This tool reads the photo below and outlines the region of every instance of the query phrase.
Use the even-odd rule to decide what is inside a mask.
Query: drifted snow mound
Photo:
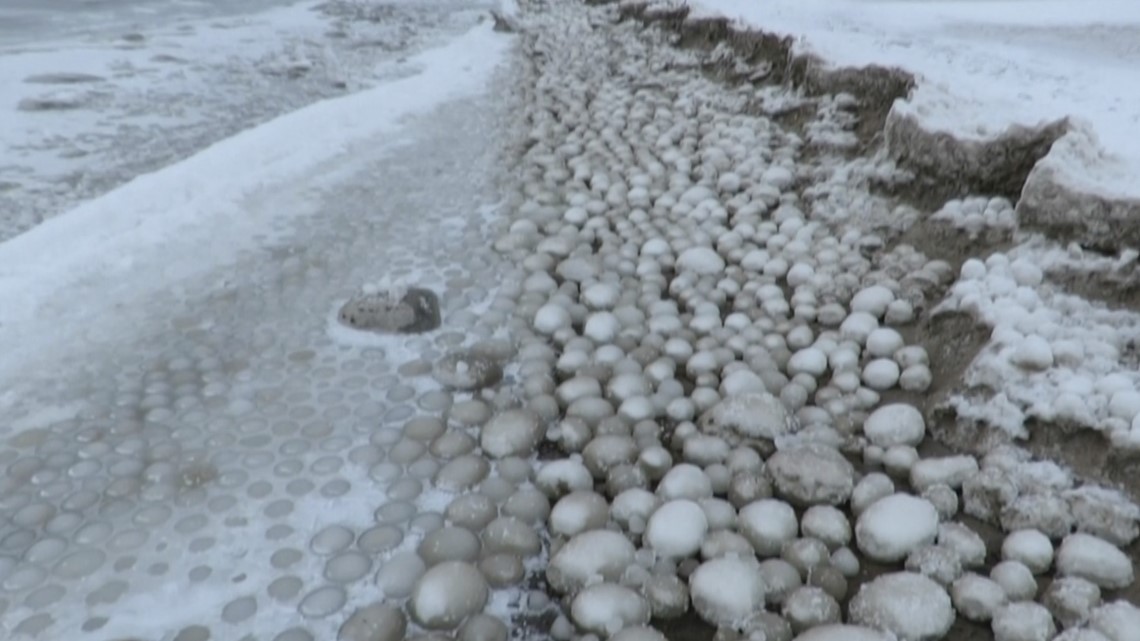
[[[875,501],[861,514],[856,524],[855,533],[858,548],[871,559],[881,562],[893,562],[901,560],[917,549],[933,543],[938,535],[939,517],[936,507],[927,500],[902,493],[896,493]]]
[[[1102,588],[1111,589],[1121,589],[1130,586],[1134,579],[1134,572],[1131,561],[1127,555],[1110,543],[1098,537],[1087,534],[1076,533],[1069,536],[1064,539],[1056,555],[1056,565],[1058,573],[1063,576],[1072,576],[1085,579]]]
[[[815,627],[795,637],[794,641],[894,641],[889,635],[875,629],[857,625],[829,624]]]
[[[473,564],[457,561],[439,563],[427,571],[414,586],[409,604],[409,611],[413,619],[425,629],[453,629],[470,616],[483,610],[489,595],[489,587],[481,572]]]
[[[824,444],[804,444],[780,450],[770,457],[767,466],[779,493],[794,503],[805,506],[820,504],[840,505],[848,501],[855,484],[855,469],[838,450]]]
[[[698,567],[689,578],[690,593],[694,609],[709,624],[720,627],[739,626],[755,612],[763,610],[767,591],[758,562],[752,557],[727,556],[707,561]]]
[[[863,428],[865,436],[874,445],[885,448],[900,445],[918,446],[925,436],[925,421],[920,411],[912,405],[897,403],[881,406],[869,415],[864,422]]]
[[[501,458],[513,456],[527,457],[538,443],[542,433],[542,424],[539,416],[533,411],[521,409],[513,409],[492,417],[481,429],[480,445],[484,453],[494,458]]]
[[[881,630],[893,634],[901,641],[934,641],[943,637],[954,623],[955,614],[949,595],[940,585],[925,576],[909,572],[899,572],[880,576],[863,586],[849,604],[849,614],[852,622]]]
[[[572,620],[582,629],[601,635],[609,636],[627,627],[643,625],[649,622],[650,612],[648,604],[642,596],[627,587],[611,583],[600,583],[584,588],[572,601],[570,611]]]
[[[593,580],[602,580],[617,581],[627,567],[634,563],[635,549],[632,543],[620,533],[608,530],[592,530],[576,535],[561,547],[550,561],[546,574],[551,588],[560,593],[574,593]]]
[[[771,440],[793,431],[794,424],[782,402],[772,394],[754,391],[731,396],[720,401],[701,416],[700,427],[703,432],[725,435],[725,431],[745,438],[761,438]]]

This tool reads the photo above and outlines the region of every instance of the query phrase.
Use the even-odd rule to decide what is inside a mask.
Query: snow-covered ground
[[[897,102],[895,109],[916,115],[925,127],[967,139],[992,139],[1012,125],[1035,126],[1071,116],[1082,131],[1054,149],[1062,177],[1078,188],[1113,198],[1140,198],[1140,71],[1140,4],[1127,0],[1094,0],[1082,3],[1063,0],[976,0],[954,1],[904,0],[698,0],[690,4],[768,31],[795,36],[799,51],[814,53],[838,66],[884,65],[900,67],[918,75],[918,86],[909,100]]]
[[[240,131],[322,99],[348,94],[417,71],[403,59],[470,27],[491,3],[449,1],[387,4],[334,0],[327,2],[303,2],[258,13],[207,18],[180,17],[141,25],[114,24],[82,36],[36,38],[0,48],[0,195],[0,241],[144,173],[154,171]]]

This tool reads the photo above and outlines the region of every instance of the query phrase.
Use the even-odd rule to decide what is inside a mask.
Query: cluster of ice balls
[[[989,198],[979,197],[970,197],[960,200],[950,200],[938,211],[932,215],[932,220],[943,221],[968,234],[972,237],[976,237],[988,229],[1011,231],[1017,227],[1017,217],[1013,206],[1008,199],[1000,197]]]
[[[922,412],[907,404],[880,405],[884,391],[925,392],[933,382],[928,354],[896,329],[916,319],[916,300],[951,278],[949,265],[898,247],[878,263],[865,257],[884,246],[880,237],[851,228],[837,236],[804,213],[813,209],[797,195],[799,138],[764,119],[723,113],[714,99],[675,98],[653,88],[657,83],[681,87],[678,97],[727,91],[688,73],[668,70],[667,56],[627,25],[620,37],[602,41],[580,14],[554,7],[529,21],[541,56],[518,214],[495,247],[520,265],[515,313],[523,405],[552,426],[545,434],[566,456],[542,463],[533,481],[550,504],[548,584],[567,606],[550,631],[555,638],[661,639],[648,622],[680,616],[691,609],[714,627],[769,639],[934,639],[945,635],[957,616],[991,622],[997,639],[1051,639],[1059,622],[1068,638],[1127,639],[1126,623],[1140,612],[1124,603],[1101,604],[1100,593],[1132,583],[1131,561],[1119,548],[1136,537],[1136,514],[1119,494],[1055,483],[1051,468],[1007,449],[980,462],[971,456],[920,457],[917,448],[927,434]],[[983,538],[961,519],[965,515],[995,522],[1011,532],[1001,549],[1004,560],[985,574],[988,551]],[[900,566],[853,591],[862,559]],[[1059,578],[1038,604],[1035,573],[1054,572]],[[1069,519],[1063,531],[1053,520],[1083,509],[1087,519]]]

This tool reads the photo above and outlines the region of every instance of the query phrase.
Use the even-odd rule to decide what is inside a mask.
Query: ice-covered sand
[[[1062,178],[1079,188],[1110,198],[1140,198],[1136,176],[1140,174],[1140,12],[1140,5],[1126,0],[1101,0],[1077,3],[1060,0],[886,1],[850,0],[796,1],[700,0],[691,4],[765,30],[795,37],[797,50],[816,54],[835,66],[883,65],[900,67],[917,75],[919,84],[909,99],[895,104],[899,112],[915,114],[924,127],[963,138],[984,139],[995,137],[1012,125],[1035,126],[1070,117],[1085,131],[1053,151]]]

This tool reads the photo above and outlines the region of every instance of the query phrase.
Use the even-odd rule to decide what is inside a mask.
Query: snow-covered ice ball
[[[456,641],[507,641],[510,632],[506,624],[499,617],[484,613],[476,615],[466,620],[456,633]]]
[[[821,504],[839,505],[845,503],[850,496],[855,483],[855,469],[838,450],[823,444],[803,444],[779,450],[769,459],[767,468],[779,493],[795,504],[806,506]]]
[[[910,483],[916,490],[921,491],[935,485],[946,485],[952,488],[959,488],[967,480],[977,473],[979,469],[977,461],[974,457],[967,455],[955,455],[957,456],[933,457],[916,462],[910,469]]]
[[[1130,545],[1140,534],[1140,508],[1121,492],[1091,485],[1086,485],[1064,492],[1076,520],[1078,531],[1099,536],[1116,545],[1123,547]]]
[[[972,621],[981,622],[990,621],[996,611],[1008,603],[1008,598],[1004,589],[1001,585],[989,578],[973,573],[967,573],[954,582],[951,589],[951,595],[954,606],[960,615]]]
[[[734,506],[725,499],[717,498],[708,498],[699,500],[698,502],[707,519],[709,531],[734,528],[736,523],[736,511]]]
[[[953,549],[937,545],[920,547],[909,554],[905,563],[905,568],[909,571],[919,573],[932,579],[945,587],[949,587],[962,573],[962,566],[960,558]]]
[[[878,500],[872,504],[859,516],[855,529],[856,542],[860,550],[869,557],[879,562],[893,562],[901,560],[917,548],[933,543],[938,535],[939,516],[935,507],[928,501],[903,493],[897,493]]]
[[[588,490],[593,488],[594,480],[590,472],[580,460],[570,459],[558,459],[544,463],[537,473],[535,479],[535,485],[549,497],[554,498],[576,490]]]
[[[867,338],[874,329],[878,328],[879,324],[875,316],[864,312],[853,312],[847,316],[839,325],[840,336],[844,340],[850,340],[860,345],[864,344]]]
[[[885,313],[889,304],[895,300],[895,296],[887,287],[880,285],[872,285],[861,290],[852,297],[850,304],[851,312],[864,312],[880,319]]]
[[[996,564],[990,571],[990,578],[1001,585],[1009,600],[1013,602],[1033,599],[1037,592],[1037,582],[1029,568],[1017,561],[1003,561]]]
[[[910,392],[923,392],[930,388],[933,383],[933,374],[927,365],[919,364],[904,368],[900,374],[899,379],[899,386],[902,390]]]
[[[426,534],[417,549],[417,553],[430,567],[446,561],[461,561],[474,562],[478,556],[481,548],[481,544],[477,536],[471,531],[463,527],[447,526],[430,532]]]
[[[698,246],[683,251],[677,258],[676,267],[679,272],[690,272],[700,275],[716,275],[724,271],[726,264],[724,260],[713,248]]]
[[[773,499],[763,499],[749,504],[740,509],[738,516],[738,530],[753,546],[758,556],[765,557],[778,555],[785,544],[795,539],[798,531],[798,524],[794,509],[785,502]]]
[[[586,490],[578,490],[570,493],[560,498],[552,508],[549,519],[551,531],[562,536],[570,537],[586,531],[601,528],[608,521],[609,507],[605,498],[595,492]]]
[[[452,561],[439,564],[427,570],[413,588],[408,608],[413,619],[420,625],[429,629],[453,629],[470,616],[483,610],[489,596],[489,588],[483,576],[475,566],[465,562]]]
[[[448,354],[438,360],[433,367],[433,378],[446,387],[458,390],[473,390],[480,389],[497,384],[502,379],[502,367],[498,360],[488,355],[467,350]]]
[[[1010,357],[1011,362],[1019,367],[1033,371],[1041,371],[1053,366],[1054,358],[1052,347],[1048,341],[1039,335],[1029,335],[1024,338],[1014,349]]]
[[[809,508],[804,512],[801,521],[801,531],[804,536],[813,537],[822,541],[832,550],[845,546],[851,541],[852,529],[845,513],[836,507],[828,505],[817,505]]]
[[[909,572],[896,572],[882,575],[863,585],[849,604],[849,614],[852,622],[882,630],[893,634],[902,641],[935,641],[946,635],[955,620],[955,615],[949,595],[940,585],[925,576]]]
[[[1038,529],[1051,538],[1062,538],[1073,530],[1075,522],[1074,516],[1067,502],[1057,492],[1046,491],[1040,492],[1022,493],[1002,508],[1000,515],[1000,522],[1003,529],[1010,531],[1021,529]]]
[[[1084,533],[1077,533],[1066,536],[1056,554],[1056,566],[1058,574],[1062,576],[1073,576],[1083,578],[1105,589],[1121,589],[1130,586],[1134,580],[1134,571],[1131,560],[1124,552],[1104,539]]]
[[[796,636],[794,641],[889,641],[893,638],[876,629],[864,626],[844,624],[830,624],[812,628]]]
[[[1090,628],[1073,627],[1063,631],[1058,636],[1054,637],[1053,641],[1111,641],[1110,639],[1098,631]]]
[[[480,434],[480,446],[487,455],[496,458],[515,456],[529,457],[542,435],[542,426],[540,417],[533,411],[522,409],[506,411],[491,418],[483,427]]]
[[[872,331],[867,337],[866,348],[868,354],[873,357],[880,358],[893,358],[897,351],[904,347],[905,343],[904,339],[898,331],[890,328],[879,328]]]
[[[881,391],[890,389],[898,383],[901,371],[898,365],[892,358],[878,358],[867,363],[862,372],[862,380],[867,387],[873,390]]]
[[[1031,602],[1019,602],[1008,604],[996,610],[991,623],[995,641],[1050,641],[1056,633],[1056,628],[1051,614],[1044,606]]]
[[[643,625],[649,622],[650,612],[648,604],[640,594],[624,586],[612,583],[599,583],[587,587],[578,593],[571,603],[570,610],[571,619],[581,628],[596,634],[609,636],[627,627]]]
[[[410,595],[416,583],[426,571],[427,567],[423,560],[413,552],[402,552],[394,555],[379,569],[375,577],[377,585],[386,597],[393,599],[401,599]]]
[[[645,542],[661,556],[673,558],[687,557],[697,552],[709,528],[707,518],[701,506],[691,500],[679,499],[667,502],[658,508],[650,517],[645,534]]]
[[[1123,600],[1119,600],[1101,606],[1092,613],[1090,627],[1101,633],[1113,641],[1135,641],[1138,636],[1137,632],[1140,628],[1140,607]]]
[[[865,419],[863,426],[864,434],[875,445],[886,448],[897,445],[918,446],[925,436],[925,421],[920,411],[912,405],[901,403],[880,406]]]
[[[831,565],[840,571],[845,578],[853,578],[858,575],[861,567],[858,558],[852,550],[848,547],[842,547],[837,549],[832,553],[830,561]]]
[[[979,534],[972,529],[962,523],[944,522],[939,525],[937,541],[939,545],[953,549],[958,555],[963,567],[970,568],[979,567],[984,564],[987,550],[985,543]]]
[[[781,610],[782,614],[789,622],[796,633],[801,632],[821,625],[838,623],[842,620],[840,606],[836,599],[821,588],[808,586],[804,586],[794,590],[784,599]]]
[[[722,399],[710,408],[700,419],[701,430],[707,433],[720,433],[723,437],[725,430],[745,438],[760,438],[773,440],[791,431],[792,421],[783,404],[777,397],[765,392],[751,392]]]
[[[714,493],[709,477],[702,469],[692,464],[682,463],[671,468],[661,479],[656,490],[657,495],[665,500],[679,499],[683,498],[693,500],[712,497]]]
[[[806,347],[795,352],[788,361],[787,369],[790,376],[794,376],[802,373],[815,377],[819,377],[827,371],[828,363],[827,355],[821,350],[815,347]]]
[[[1096,585],[1084,579],[1073,577],[1061,577],[1054,580],[1046,590],[1042,601],[1052,614],[1065,628],[1069,628],[1087,623],[1093,610],[1100,605],[1101,591]]]
[[[937,509],[941,518],[947,520],[956,517],[959,507],[959,501],[958,494],[949,485],[943,484],[935,484],[924,489],[921,494],[921,497],[931,502]]]
[[[763,609],[767,590],[755,558],[722,557],[704,562],[689,576],[689,586],[693,607],[703,620],[714,626],[740,626],[755,612]],[[724,589],[730,585],[733,589]]]
[[[764,639],[768,641],[793,641],[793,632],[791,626],[783,617],[773,612],[761,611],[754,614],[746,623],[741,632],[743,638]]]
[[[1012,560],[1021,562],[1033,572],[1039,574],[1046,572],[1052,565],[1054,554],[1053,545],[1049,538],[1037,530],[1032,529],[1014,531],[1007,536],[1002,545],[1001,552],[1003,560]]]
[[[686,583],[672,573],[665,574],[655,574],[649,577],[641,587],[642,593],[649,604],[653,618],[660,618],[667,619],[680,617],[688,611],[690,602],[689,595],[689,589]]]
[[[596,479],[604,479],[611,470],[622,465],[631,463],[638,457],[638,449],[635,441],[629,436],[622,434],[603,434],[595,437],[582,451],[582,462]]]
[[[597,344],[607,344],[614,340],[622,328],[621,323],[613,313],[606,311],[600,311],[592,314],[587,318],[582,332],[584,336],[591,339]]]
[[[533,326],[535,330],[542,335],[551,336],[561,330],[571,327],[572,323],[572,318],[570,312],[563,306],[556,303],[548,303],[538,309],[533,320]]]
[[[980,520],[992,523],[997,522],[1004,507],[1017,497],[1019,490],[1006,470],[991,467],[982,469],[974,476],[962,484],[963,512]]]
[[[625,569],[634,562],[636,550],[626,537],[617,532],[606,530],[592,530],[577,535],[568,540],[551,558],[546,573],[550,586],[559,593],[573,593],[594,580],[617,581]]]
[[[610,637],[608,641],[667,641],[665,635],[659,631],[649,626],[631,626],[623,629],[616,634]]]
[[[406,618],[402,610],[397,606],[381,602],[372,604],[358,609],[347,619],[338,631],[338,641],[403,641],[407,625]]]
[[[621,299],[621,290],[619,286],[613,283],[599,282],[587,286],[582,290],[581,297],[582,302],[590,309],[599,310],[611,310],[616,307]]]
[[[614,497],[610,507],[610,518],[625,530],[639,534],[643,532],[651,515],[661,503],[661,499],[651,492],[642,488],[630,488],[621,492]]]
[[[894,482],[885,474],[878,472],[873,472],[864,476],[854,487],[851,498],[851,506],[853,514],[857,517],[863,513],[866,509],[879,500],[894,493],[896,488]]]
[[[782,604],[785,597],[792,591],[803,585],[801,574],[793,565],[782,559],[773,558],[762,561],[759,566],[763,582],[767,589],[766,599],[768,604],[777,605]]]

